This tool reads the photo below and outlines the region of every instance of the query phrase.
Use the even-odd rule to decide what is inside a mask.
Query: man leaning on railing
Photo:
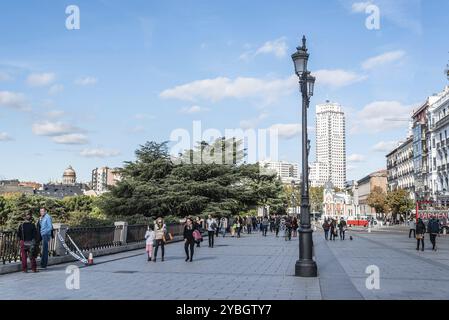
[[[51,239],[53,234],[53,230],[52,219],[50,215],[47,212],[45,208],[41,208],[40,211],[39,228],[42,241],[42,251],[41,264],[41,268],[46,269],[47,267],[48,261],[49,247],[49,243]]]

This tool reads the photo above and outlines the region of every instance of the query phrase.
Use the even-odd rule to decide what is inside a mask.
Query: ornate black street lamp
[[[299,78],[299,83],[302,96],[302,168],[301,191],[301,208],[300,217],[299,240],[299,259],[296,263],[295,268],[295,275],[302,277],[317,277],[317,267],[316,263],[313,259],[313,242],[312,235],[313,231],[311,227],[310,218],[309,187],[308,160],[308,156],[310,149],[310,143],[307,132],[307,115],[310,99],[313,95],[315,79],[307,69],[307,64],[309,56],[306,44],[306,39],[303,35],[302,42],[302,47],[297,47],[297,51],[292,56],[295,68],[295,72]]]

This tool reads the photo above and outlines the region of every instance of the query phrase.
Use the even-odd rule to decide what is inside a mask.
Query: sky
[[[37,1],[0,1],[0,173],[0,179],[46,182],[60,179],[65,168],[72,165],[81,181],[89,181],[92,168],[103,166],[115,167],[134,159],[134,151],[147,141],[170,141],[170,147],[179,147],[179,137],[187,133],[192,144],[195,139],[194,128],[199,122],[204,135],[211,128],[222,134],[228,129],[243,129],[258,133],[275,128],[278,133],[278,152],[265,153],[258,149],[256,159],[269,158],[300,163],[301,123],[301,100],[291,58],[305,33],[310,55],[309,68],[317,80],[309,111],[309,133],[312,144],[310,163],[315,159],[314,142],[315,105],[327,100],[340,103],[346,113],[347,180],[357,179],[386,166],[385,155],[407,134],[409,114],[431,95],[440,91],[449,84],[444,72],[448,59],[449,2],[445,0],[300,1],[269,1],[141,0]],[[65,12],[71,4],[79,9],[79,29],[67,29],[66,20],[73,22],[72,11]],[[378,8],[379,20],[372,20],[373,8]]]

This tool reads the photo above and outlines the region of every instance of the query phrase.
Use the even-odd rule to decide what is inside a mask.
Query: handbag
[[[199,231],[198,230],[194,230],[193,232],[193,236],[196,241],[201,241],[202,236],[201,235]]]
[[[423,234],[417,234],[416,237],[417,240],[422,240],[424,238]]]

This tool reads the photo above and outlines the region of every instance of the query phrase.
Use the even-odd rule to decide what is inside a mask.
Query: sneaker
[[[164,261],[164,258],[162,258],[161,261]]]
[[[188,261],[192,262],[194,260],[191,259]]]
[[[189,257],[188,257],[185,259],[186,263],[189,259]]]

